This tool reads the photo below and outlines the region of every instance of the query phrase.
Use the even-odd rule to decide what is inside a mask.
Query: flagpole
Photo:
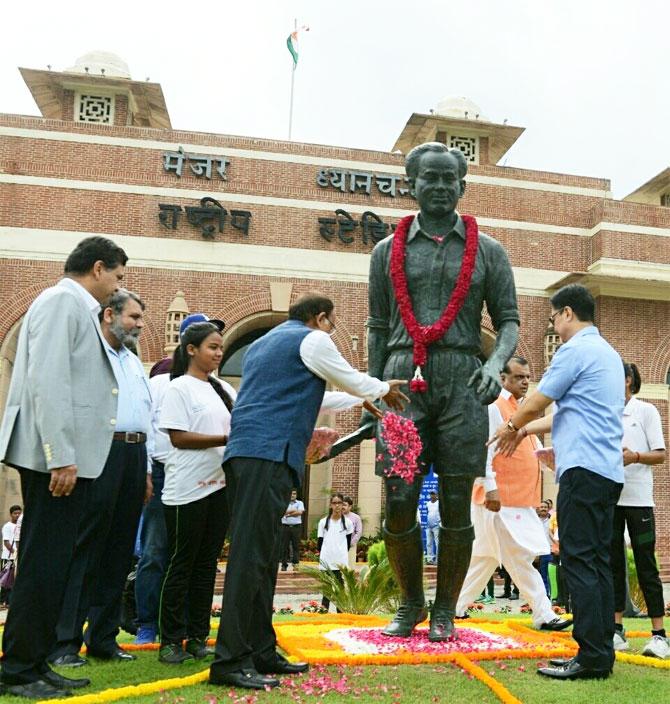
[[[294,100],[294,94],[295,72],[297,64],[294,60],[293,62],[291,76],[290,103],[289,115],[288,134],[288,140],[291,141],[292,137],[293,104]],[[297,17],[294,20],[294,31],[297,31]]]

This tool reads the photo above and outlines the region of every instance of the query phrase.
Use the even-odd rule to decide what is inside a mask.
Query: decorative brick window
[[[110,96],[89,94],[76,94],[75,99],[75,117],[76,121],[94,123],[113,124],[114,112],[114,97]]]
[[[553,325],[549,325],[544,336],[544,356],[545,368],[549,367],[554,355],[562,343],[560,337],[553,328]]]
[[[462,152],[469,163],[475,164],[479,164],[479,138],[470,136],[461,136],[450,134],[448,139],[448,143],[449,148],[457,148]]]

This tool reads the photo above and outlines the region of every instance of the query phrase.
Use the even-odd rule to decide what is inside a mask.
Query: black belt
[[[130,444],[141,444],[145,443],[147,439],[147,434],[140,432],[116,432],[112,434],[114,440],[121,441]]]

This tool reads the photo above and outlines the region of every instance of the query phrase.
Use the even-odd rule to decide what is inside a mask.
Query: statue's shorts
[[[471,376],[481,365],[480,360],[472,354],[452,349],[429,348],[428,363],[421,369],[429,389],[424,393],[411,393],[408,386],[402,389],[411,400],[400,415],[413,419],[423,443],[423,449],[420,460],[422,473],[427,474],[431,466],[436,474],[452,476],[484,476],[487,452],[486,443],[489,435],[487,406],[481,404],[475,393],[476,384],[471,387],[467,385]],[[384,370],[384,379],[412,379],[415,367],[410,349],[391,352]],[[381,422],[378,427],[376,474],[382,475],[389,462],[381,435]]]

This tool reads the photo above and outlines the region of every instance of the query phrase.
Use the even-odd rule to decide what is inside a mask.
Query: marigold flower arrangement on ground
[[[419,458],[422,451],[422,443],[417,428],[412,420],[391,412],[386,412],[382,420],[382,427],[381,436],[386,449],[389,466],[384,469],[386,476],[399,476],[408,484],[412,484],[415,476],[421,472],[419,462]],[[381,454],[377,459],[381,461],[385,458]]]
[[[427,628],[420,626],[410,639],[381,637],[381,629],[389,619],[368,615],[340,614],[326,614],[322,616],[314,616],[307,621],[279,623],[275,626],[279,645],[292,656],[312,663],[362,665],[388,665],[454,662],[457,655],[465,655],[471,660],[535,657],[560,657],[573,655],[576,650],[575,643],[551,633],[539,632],[522,624],[506,621],[488,621],[484,619],[469,619],[467,628],[459,629],[460,640],[432,644],[427,637]]]
[[[282,688],[294,701],[303,701],[302,697],[322,698],[328,694],[359,697],[374,691],[366,686],[361,689],[354,687],[351,678],[363,674],[362,665],[432,664],[434,673],[445,671],[448,666],[456,667],[467,677],[481,682],[504,704],[522,704],[496,677],[497,671],[512,669],[526,673],[527,667],[513,661],[517,659],[565,657],[573,656],[578,649],[569,632],[550,633],[531,629],[529,620],[490,621],[479,617],[468,619],[468,630],[479,632],[457,642],[431,643],[418,632],[416,642],[425,642],[425,648],[406,648],[389,653],[363,653],[347,652],[338,641],[337,631],[346,631],[355,647],[372,647],[378,639],[383,648],[389,647],[390,639],[368,634],[386,625],[388,619],[373,615],[302,613],[303,619],[275,624],[280,646],[287,651],[289,660],[306,659],[313,664],[308,675],[282,678]],[[52,701],[56,704],[98,704],[159,695],[158,701],[172,701],[169,691],[205,683],[209,675],[209,667],[190,675],[122,686]],[[619,662],[670,671],[670,662],[640,655],[616,652]],[[226,693],[205,695],[204,700],[213,702],[222,696],[234,704],[249,704],[260,701],[262,695],[239,694],[231,688]],[[158,644],[140,646],[123,643],[122,648],[129,650],[157,650]],[[649,631],[629,631],[627,635],[632,638],[649,638]],[[398,688],[381,683],[379,689],[385,693]],[[324,669],[325,664],[337,665],[336,671]],[[547,663],[539,660],[536,667],[544,667]],[[449,652],[427,652],[441,648]],[[183,701],[178,695],[173,701]],[[487,647],[487,640],[495,646]]]

